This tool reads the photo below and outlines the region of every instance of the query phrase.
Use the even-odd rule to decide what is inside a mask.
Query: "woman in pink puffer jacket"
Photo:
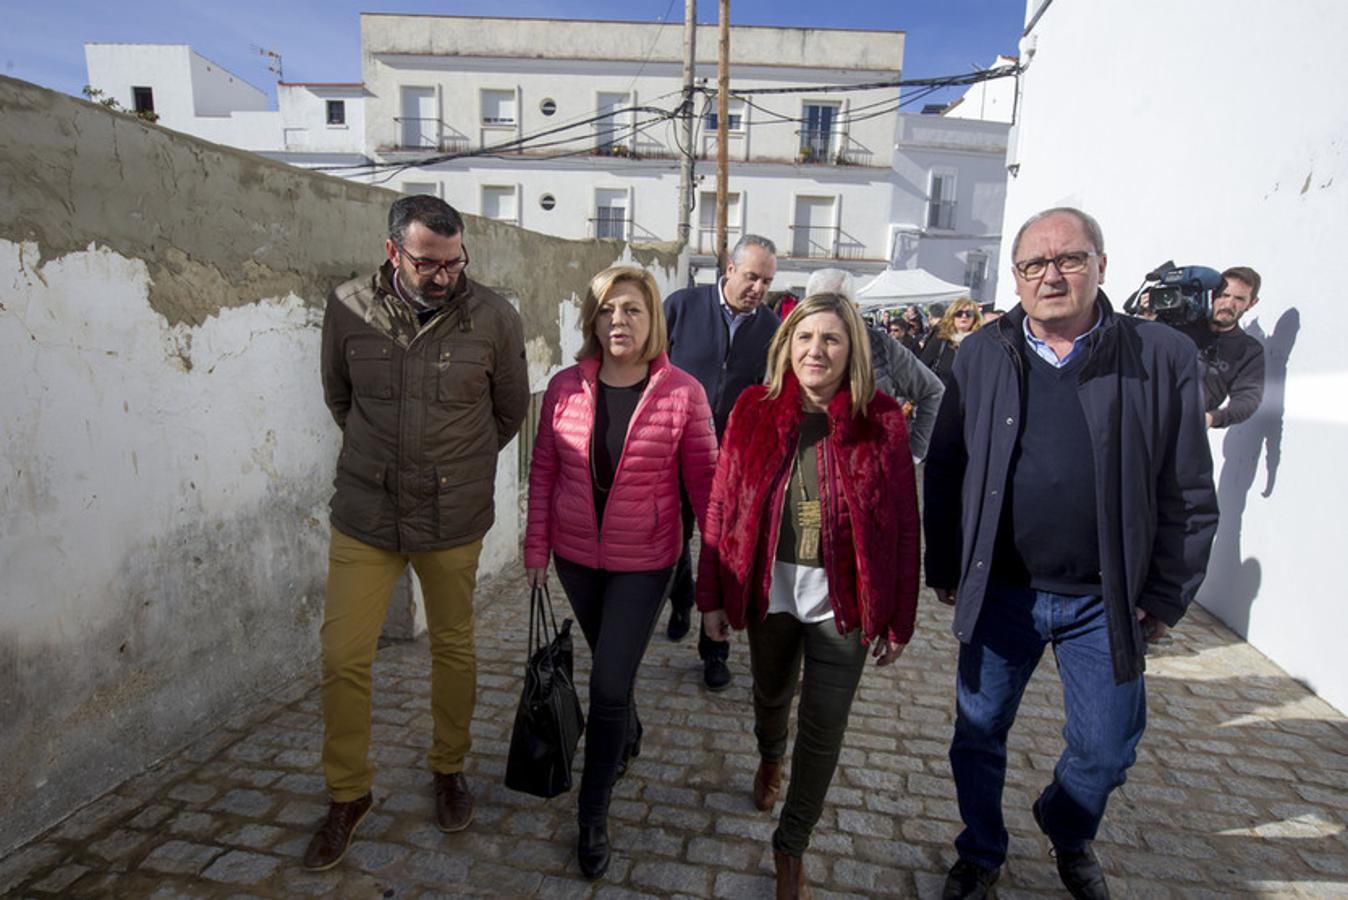
[[[680,480],[685,486],[700,525],[707,506],[717,453],[710,406],[699,382],[668,362],[666,329],[657,286],[649,272],[633,266],[615,266],[595,276],[581,308],[581,328],[586,338],[576,363],[553,377],[544,396],[529,481],[529,503],[524,562],[531,586],[544,584],[550,554],[593,656],[585,760],[579,796],[578,860],[583,874],[596,879],[608,868],[610,856],[606,822],[613,784],[640,749],[641,729],[632,697],[636,673],[655,626],[682,543]]]

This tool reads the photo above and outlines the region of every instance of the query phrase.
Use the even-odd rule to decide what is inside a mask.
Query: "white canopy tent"
[[[948,302],[970,295],[967,287],[947,282],[920,268],[904,270],[886,269],[858,291],[857,300],[862,311],[884,309],[911,304],[923,305],[938,302]]]

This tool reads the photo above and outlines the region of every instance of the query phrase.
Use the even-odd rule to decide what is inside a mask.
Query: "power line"
[[[389,176],[408,169],[471,158],[519,159],[519,153],[570,143],[584,138],[569,136],[550,141],[540,140],[627,114],[648,113],[656,118],[616,126],[607,144],[617,144],[645,133],[660,122],[675,119],[683,110],[683,103],[670,110],[648,105],[636,105],[583,118],[576,118],[548,129],[498,144],[462,152],[436,154],[416,159],[385,163],[316,167],[315,171],[338,172],[356,170],[390,172]],[[763,88],[730,92],[730,96],[777,121],[748,122],[744,125],[806,124],[805,119],[774,112],[748,98],[762,95],[838,93],[905,87],[919,88],[913,94],[895,100],[888,98],[864,105],[836,119],[839,127],[888,114],[944,88],[969,85],[1019,74],[1023,69],[1017,64],[1004,66],[958,75],[918,79],[897,79],[848,85],[827,85]],[[696,116],[699,132],[716,94],[716,89],[702,86],[696,89],[704,96],[703,111]],[[589,146],[557,154],[527,157],[531,160],[545,160],[592,154],[595,148]],[[693,147],[683,148],[677,138],[672,142],[679,154],[695,157],[696,135]],[[657,96],[657,101],[681,94],[681,90]]]
[[[787,87],[755,88],[741,93],[757,95],[812,93],[841,93],[897,87],[931,87],[938,88],[968,86],[989,80],[1018,75],[1024,70],[1019,64],[996,67],[965,74],[921,79],[900,79],[844,85],[825,85],[801,87]],[[704,92],[712,89],[703,87]]]

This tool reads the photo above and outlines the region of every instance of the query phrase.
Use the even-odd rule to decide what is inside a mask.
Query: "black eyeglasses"
[[[1036,258],[1013,264],[1014,268],[1021,277],[1027,280],[1034,280],[1044,275],[1049,265],[1054,265],[1060,274],[1075,274],[1084,270],[1089,259],[1101,255],[1094,251],[1073,251],[1050,258]]]
[[[974,317],[975,313],[971,310],[964,309],[956,312],[951,315],[956,318],[970,317]]]
[[[467,245],[462,246],[462,254],[460,258],[448,261],[432,260],[414,256],[407,252],[405,248],[400,245],[395,245],[398,249],[411,263],[417,275],[434,275],[442,270],[453,276],[459,275],[469,264],[469,257]]]

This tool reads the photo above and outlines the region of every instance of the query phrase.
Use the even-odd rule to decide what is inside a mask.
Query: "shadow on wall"
[[[1294,307],[1281,314],[1271,335],[1265,335],[1257,319],[1245,330],[1264,344],[1266,359],[1265,397],[1255,414],[1247,421],[1229,428],[1222,442],[1223,463],[1218,485],[1220,517],[1206,579],[1197,600],[1243,638],[1247,637],[1251,608],[1261,586],[1262,574],[1257,556],[1243,557],[1241,542],[1242,524],[1248,498],[1258,472],[1261,453],[1265,454],[1266,481],[1259,495],[1265,499],[1272,495],[1280,465],[1288,362],[1300,328],[1300,311]]]

